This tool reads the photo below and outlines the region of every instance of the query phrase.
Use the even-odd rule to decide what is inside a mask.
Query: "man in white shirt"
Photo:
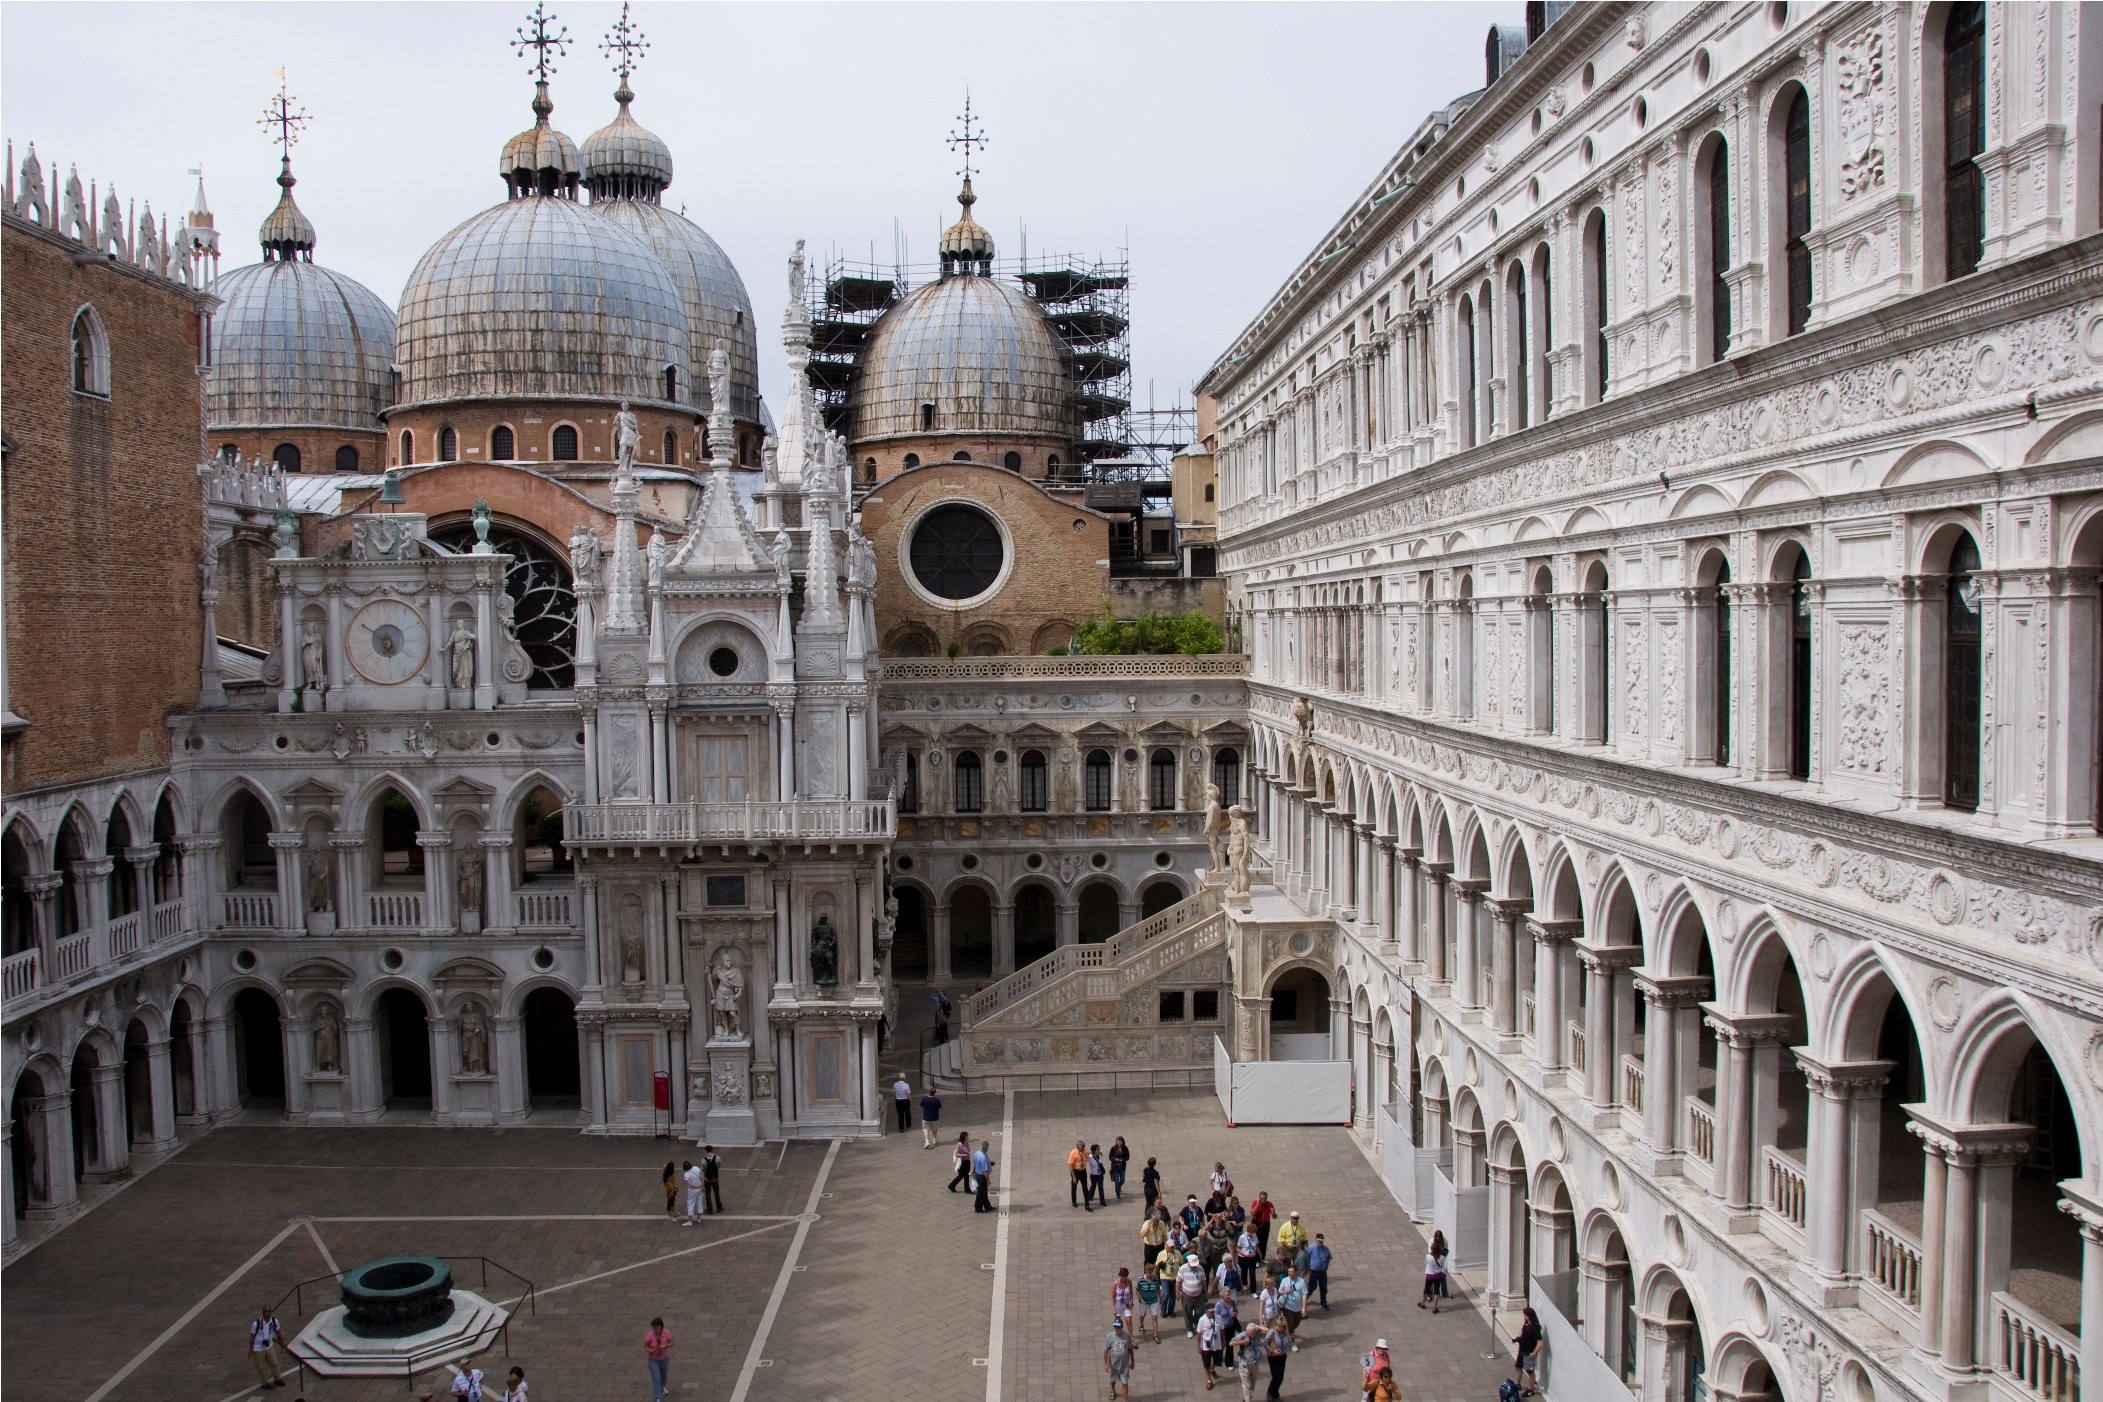
[[[912,1126],[912,1089],[908,1080],[901,1074],[892,1087],[896,1119],[896,1127],[899,1132],[909,1131]]]
[[[249,1325],[248,1355],[258,1378],[259,1391],[286,1385],[275,1356],[281,1335],[281,1322],[275,1317],[272,1306],[266,1304],[260,1307],[259,1315]]]
[[[1204,1310],[1207,1276],[1196,1254],[1188,1254],[1177,1273],[1178,1294],[1186,1322],[1186,1337],[1194,1337],[1197,1331],[1199,1315]]]
[[[681,1222],[681,1226],[691,1226],[704,1212],[704,1176],[701,1168],[690,1161],[684,1161],[682,1178],[685,1186],[685,1215]]]

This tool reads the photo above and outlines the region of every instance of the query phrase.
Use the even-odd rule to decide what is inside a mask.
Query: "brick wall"
[[[367,433],[337,428],[260,429],[215,427],[209,431],[209,451],[220,455],[228,445],[235,449],[243,461],[274,461],[278,445],[289,443],[300,452],[300,471],[311,474],[336,472],[338,449],[348,446],[357,453],[356,472],[379,473],[390,465],[386,454],[387,440],[377,427]]]
[[[198,563],[202,545],[202,498],[195,468],[200,449],[199,310],[208,300],[157,278],[99,260],[75,264],[83,248],[9,218],[0,232],[0,274],[7,290],[0,316],[0,428],[6,436],[4,535],[5,622],[9,704],[29,724],[5,743],[4,781],[10,792],[78,782],[166,762],[168,713],[196,704],[202,639]],[[110,393],[107,399],[75,393],[71,386],[72,324],[83,303],[97,309],[109,344]]]

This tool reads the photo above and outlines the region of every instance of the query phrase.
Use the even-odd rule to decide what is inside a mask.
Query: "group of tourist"
[[[703,1215],[721,1215],[724,1211],[720,1186],[721,1162],[712,1145],[703,1145],[703,1161],[698,1166],[689,1159],[676,1165],[668,1160],[662,1173],[666,1213],[682,1226],[691,1226]],[[684,1185],[685,1209],[683,1216],[679,1211],[679,1194]]]

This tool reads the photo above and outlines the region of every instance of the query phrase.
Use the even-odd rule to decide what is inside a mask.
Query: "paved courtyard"
[[[1033,1094],[950,1100],[943,1126],[995,1137],[1002,1215],[973,1215],[967,1196],[946,1194],[947,1154],[921,1150],[919,1132],[863,1142],[779,1144],[725,1154],[726,1216],[686,1230],[663,1219],[658,1170],[678,1146],[644,1140],[586,1140],[564,1130],[306,1129],[237,1125],[206,1135],[16,1261],[5,1273],[4,1353],[11,1397],[219,1402],[252,1394],[242,1328],[258,1303],[353,1263],[400,1252],[487,1257],[537,1285],[534,1311],[515,1314],[508,1343],[478,1360],[495,1382],[512,1361],[526,1366],[536,1402],[649,1397],[638,1342],[651,1314],[662,1314],[677,1338],[672,1395],[706,1399],[1085,1399],[1104,1395],[1098,1359],[1113,1275],[1138,1260],[1138,1164],[1155,1154],[1178,1201],[1221,1158],[1246,1198],[1265,1188],[1335,1245],[1331,1313],[1312,1312],[1286,1378],[1285,1397],[1355,1397],[1359,1356],[1376,1335],[1389,1337],[1410,1402],[1479,1402],[1494,1395],[1508,1347],[1478,1311],[1461,1307],[1435,1318],[1414,1308],[1423,1244],[1343,1129],[1227,1128],[1209,1095]],[[1069,1208],[1062,1154],[1079,1135],[1105,1143],[1121,1131],[1137,1155],[1128,1200],[1092,1215]],[[1177,1327],[1139,1352],[1134,1398],[1203,1396],[1195,1349]],[[394,1402],[412,1394],[399,1382],[309,1379],[306,1397]],[[309,1310],[334,1302],[332,1279],[306,1289]],[[492,1272],[486,1295],[508,1302],[520,1287]],[[445,1393],[444,1372],[422,1375],[415,1390]],[[479,1290],[479,1267],[461,1261],[455,1277]]]

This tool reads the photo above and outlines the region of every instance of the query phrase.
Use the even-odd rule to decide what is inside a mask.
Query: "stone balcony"
[[[564,808],[565,847],[637,852],[721,845],[780,844],[826,845],[888,843],[896,836],[898,823],[895,805],[891,799],[796,799],[788,800],[748,800],[741,803],[613,803]]]

